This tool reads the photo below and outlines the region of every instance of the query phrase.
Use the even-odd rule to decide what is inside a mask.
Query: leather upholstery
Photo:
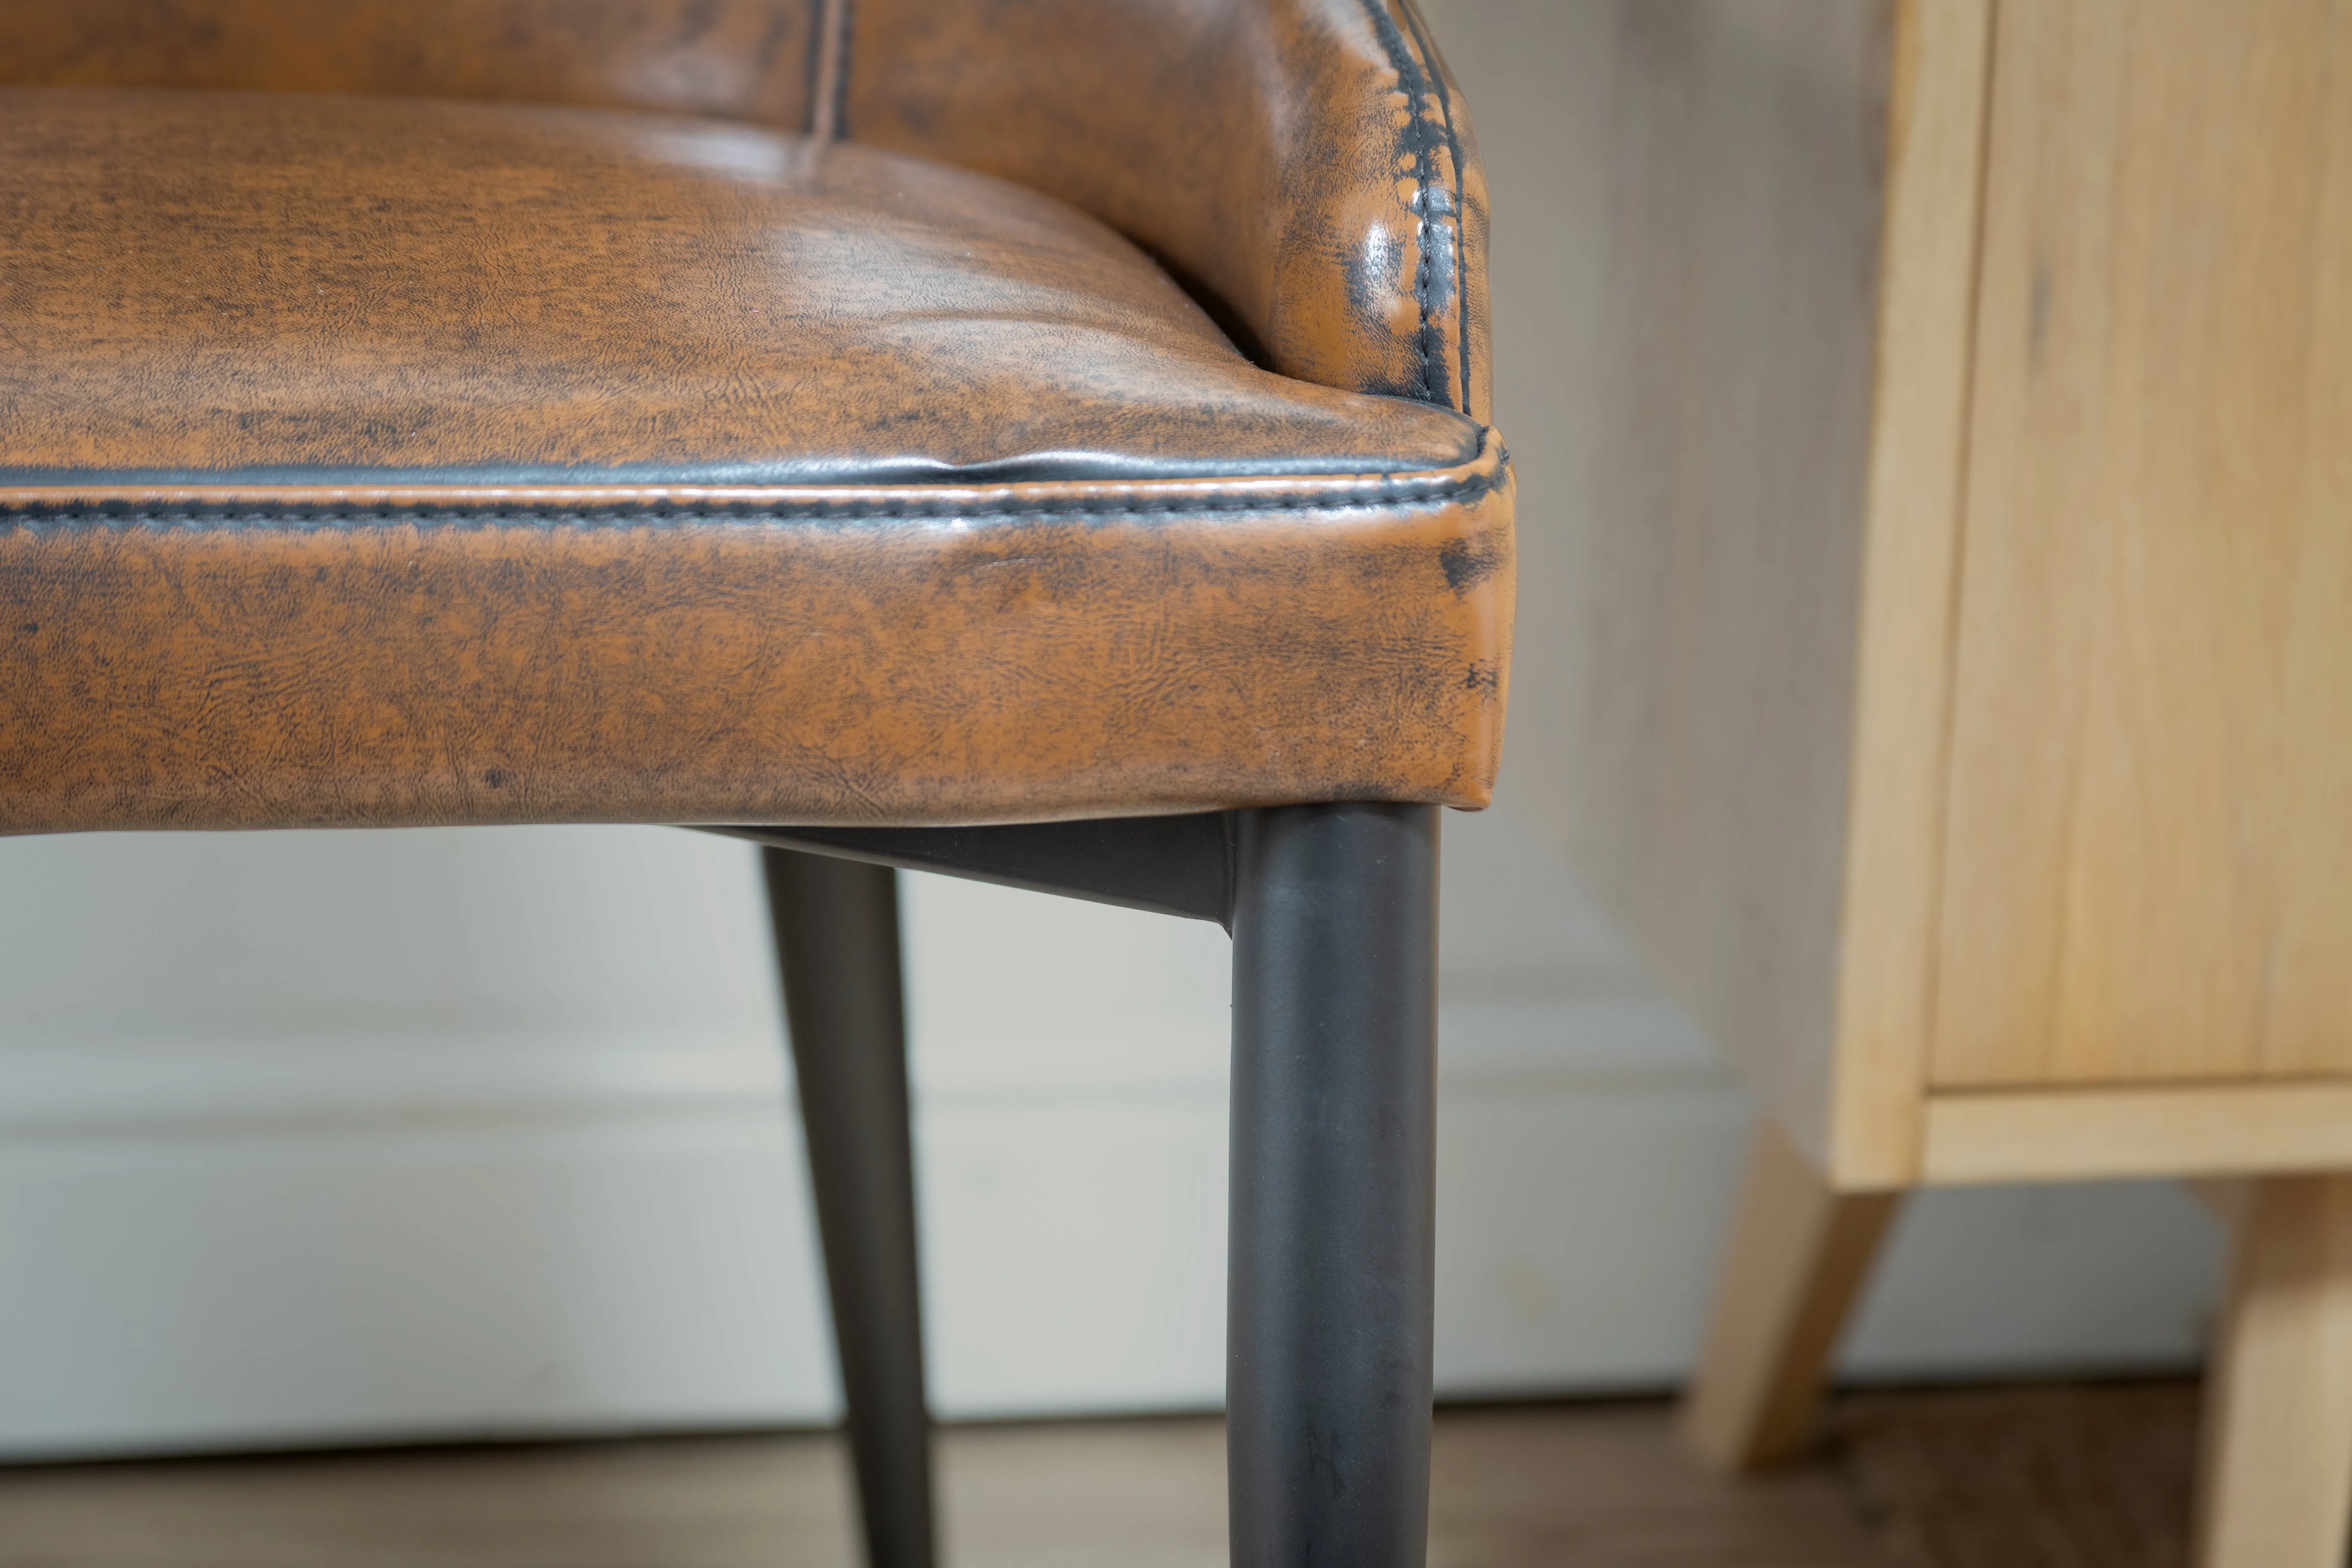
[[[0,8],[0,83],[151,86],[425,95],[690,111],[849,137],[982,170],[1062,197],[1138,238],[1228,306],[1276,370],[1323,384],[1421,398],[1489,419],[1485,190],[1466,105],[1410,0],[836,0],[830,26],[817,0],[24,0]]]
[[[7,193],[10,362],[0,367],[7,462],[21,469],[334,470],[573,479],[626,475],[740,484],[839,479],[1100,477],[1438,469],[1475,458],[1481,435],[1470,420],[1425,405],[1343,394],[1252,367],[1166,274],[1107,228],[1056,201],[994,180],[886,153],[690,119],[387,99],[0,89],[0,190]]]
[[[1428,401],[1490,418],[1486,290],[1486,195],[1466,108],[1415,11],[1401,0],[1284,0],[1219,4],[1191,0],[1020,0],[1019,4],[856,0],[843,125],[853,137],[979,168],[1064,197],[1137,237],[1232,307],[1275,367],[1301,380]]]
[[[0,84],[320,91],[657,110],[803,130],[809,105],[817,0],[11,0],[0,8]]]
[[[1160,124],[1114,92],[1049,110],[1019,60],[1048,38],[949,24],[1001,9],[864,1],[855,17],[782,5],[446,4],[448,27],[399,49],[375,7],[90,0],[0,12],[0,76],[504,98],[507,105],[226,92],[0,90],[0,830],[504,820],[948,822],[1160,812],[1336,797],[1485,803],[1499,744],[1512,578],[1508,460],[1485,426],[1474,171],[1427,68],[1414,89],[1392,49],[1428,50],[1409,14],[1323,4],[1113,5],[1189,47],[1207,82],[1264,57],[1211,130]],[[686,107],[776,125],[804,116],[1021,178],[1032,190],[890,153],[710,121],[528,102]],[[1168,256],[1284,375],[1252,366],[1159,265],[1040,188],[1078,200]],[[1120,46],[1072,10],[1063,48]]]

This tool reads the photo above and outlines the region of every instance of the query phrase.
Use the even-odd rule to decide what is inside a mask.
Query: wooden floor
[[[2182,1562],[2195,1391],[2179,1384],[1857,1395],[1832,1409],[1816,1461],[1768,1483],[1729,1486],[1699,1478],[1675,1453],[1666,1407],[1647,1403],[1446,1412],[1438,1425],[1432,1568],[2172,1568]],[[824,1437],[759,1437],[0,1470],[0,1566],[21,1568],[845,1568],[852,1563],[842,1456]],[[1222,1568],[1224,1559],[1221,1430],[1213,1421],[957,1429],[943,1441],[952,1568]]]

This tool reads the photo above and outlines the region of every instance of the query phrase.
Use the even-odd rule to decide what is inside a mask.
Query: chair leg
[[[1433,1285],[1433,1068],[1437,819],[1435,808],[1356,804],[1242,813],[1235,881],[1227,1416],[1232,1562],[1235,1568],[1344,1564],[1350,1568],[1421,1568],[1426,1554]]]
[[[2197,1568],[2341,1568],[2352,1512],[2352,1174],[2272,1177],[2254,1183],[2239,1216],[2232,1295],[2207,1377]]]
[[[1685,1447],[1709,1468],[1727,1473],[1747,1473],[1795,1455],[1807,1442],[1824,1369],[1901,1197],[1894,1192],[1842,1193],[1831,1188],[1810,1159],[1768,1122],[1759,1128],[1716,1298],[1713,1320],[1696,1379],[1685,1403],[1682,1424]]]
[[[772,847],[762,852],[826,1272],[870,1568],[931,1568],[934,1548],[929,1426],[924,1388],[904,1016],[896,874],[890,868]]]

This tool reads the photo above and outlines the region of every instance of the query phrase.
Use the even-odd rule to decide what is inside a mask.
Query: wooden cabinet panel
[[[1558,699],[1556,713],[1514,707],[1514,768],[1555,744],[1569,847],[1580,870],[1653,966],[1812,1149],[1826,1139],[1852,739],[1877,279],[1887,146],[1889,6],[1876,0],[1592,0],[1563,8],[1557,90],[1586,109],[1585,133],[1549,150],[1577,204],[1557,215],[1557,268],[1541,281],[1573,336],[1556,367],[1559,424],[1513,438],[1522,449],[1542,444],[1559,483],[1528,486],[1528,559],[1556,561],[1559,598],[1521,620],[1519,658]]]
[[[1932,1078],[1938,1088],[2352,1074],[2352,5],[2336,0],[2003,0],[1997,16],[1956,662]]]

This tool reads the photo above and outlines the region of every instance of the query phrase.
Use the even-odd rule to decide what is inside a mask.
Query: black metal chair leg
[[[1246,812],[1239,824],[1235,890],[1227,1415],[1233,1568],[1423,1568],[1426,1552],[1433,1283],[1434,995],[1437,819],[1435,808],[1358,804]]]
[[[888,868],[770,847],[762,852],[826,1271],[868,1554],[872,1568],[932,1568],[934,1543],[928,1417],[925,1403],[896,872]]]

